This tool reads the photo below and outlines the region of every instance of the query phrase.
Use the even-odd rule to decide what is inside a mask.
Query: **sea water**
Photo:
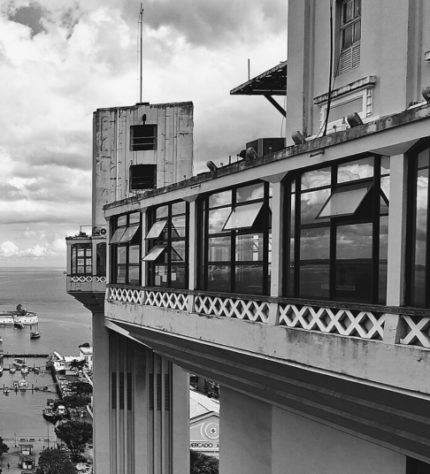
[[[0,311],[14,310],[19,303],[28,310],[36,312],[39,318],[38,329],[41,335],[40,339],[30,340],[30,328],[18,329],[11,326],[0,326],[0,335],[3,339],[2,348],[5,353],[16,354],[49,354],[56,351],[64,355],[79,356],[79,344],[87,342],[91,343],[91,313],[71,296],[66,293],[66,278],[62,269],[42,268],[0,269]],[[0,389],[0,435],[10,444],[23,439],[53,437],[53,426],[43,419],[42,410],[48,398],[57,398],[56,394],[42,391],[11,392],[7,395]],[[43,372],[37,375],[31,372],[26,377],[30,388],[47,386],[51,389],[52,379],[51,374]],[[19,371],[12,375],[6,369],[0,379],[0,388],[12,385],[13,381],[23,378]],[[45,359],[26,358],[27,366],[44,366]],[[4,367],[8,368],[13,358],[4,358]]]

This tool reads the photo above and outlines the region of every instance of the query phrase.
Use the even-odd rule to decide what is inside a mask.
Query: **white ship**
[[[18,303],[16,310],[10,311],[0,311],[0,325],[14,325],[18,327],[22,327],[24,325],[32,325],[38,323],[38,315],[34,312],[28,311],[19,304]]]

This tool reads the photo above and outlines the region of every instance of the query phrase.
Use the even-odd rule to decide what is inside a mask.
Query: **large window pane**
[[[154,282],[155,286],[167,286],[168,280],[168,269],[167,265],[155,265],[154,268]]]
[[[165,227],[167,223],[167,219],[164,220],[156,221],[151,227],[147,235],[146,234],[146,239],[152,239],[159,238]]]
[[[230,291],[231,279],[230,277],[231,269],[230,265],[222,265],[212,264],[208,266],[208,280],[207,284],[210,291],[221,291],[228,292]]]
[[[210,208],[227,205],[231,204],[232,200],[232,192],[230,191],[219,192],[221,193],[212,194],[209,198],[209,206]]]
[[[182,288],[186,287],[186,275],[185,266],[183,265],[173,264],[171,270],[171,287],[174,288]]]
[[[236,235],[236,261],[251,261],[255,262],[263,260],[263,235],[262,233],[256,234]]]
[[[127,251],[127,247],[123,246],[119,247],[117,247],[117,263],[120,264],[124,264],[126,263]]]
[[[121,284],[125,284],[126,282],[126,266],[124,265],[117,265],[116,282],[116,283]]]
[[[339,260],[372,259],[373,232],[373,226],[370,222],[361,224],[339,225],[336,230],[336,258]]]
[[[387,281],[387,265],[388,243],[388,216],[380,217],[380,230],[379,253],[379,268],[378,297],[378,301],[381,305],[386,303]]]
[[[230,261],[231,257],[231,239],[230,235],[225,237],[216,237],[208,239],[208,262],[225,261]]]
[[[260,199],[264,198],[264,187],[263,183],[259,183],[252,185],[238,188],[236,194],[236,202],[238,203],[243,202]]]
[[[129,263],[131,264],[135,264],[139,263],[140,251],[140,246],[136,245],[137,246],[130,246],[129,249]]]
[[[338,165],[337,182],[339,183],[348,182],[361,179],[373,177],[374,173],[374,157],[369,157],[363,159],[352,161]]]
[[[129,266],[129,282],[127,282],[131,285],[138,285],[140,284],[139,271],[139,266],[138,266],[132,265],[134,266]]]
[[[300,260],[315,260],[328,259],[330,254],[330,244],[329,240],[330,234],[330,229],[327,227],[317,227],[319,228],[302,229],[300,237]]]
[[[235,291],[239,293],[243,293],[260,294],[263,292],[263,269],[262,265],[237,265],[235,275]]]
[[[322,263],[320,264],[311,264],[301,265],[299,278],[300,284],[299,293],[300,297],[306,297],[314,299],[321,298],[329,298],[329,263]]]
[[[171,208],[172,215],[185,214],[186,210],[186,205],[185,201],[179,201],[181,202],[172,203]]]
[[[224,230],[230,230],[246,228],[251,228],[260,212],[263,204],[262,202],[254,202],[254,203],[238,206],[233,209],[229,217],[224,226]]]
[[[171,232],[171,236],[172,238],[176,238],[180,237],[181,238],[185,237],[186,233],[186,219],[185,215],[181,215],[181,216],[172,217]]]
[[[185,241],[172,241],[171,246],[171,260],[177,262],[184,262],[185,260]]]
[[[304,224],[313,223],[330,195],[330,189],[324,189],[316,191],[303,193],[301,196],[301,223]]]
[[[209,211],[209,215],[208,230],[210,234],[222,232],[224,226],[231,211],[231,207],[227,207]]]
[[[309,171],[302,174],[301,179],[301,190],[304,190],[328,186],[331,184],[331,167],[321,169]]]

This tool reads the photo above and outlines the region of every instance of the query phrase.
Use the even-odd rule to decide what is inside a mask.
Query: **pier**
[[[51,355],[49,354],[44,354],[46,353],[41,354],[27,353],[15,353],[17,354],[5,352],[3,354],[4,359],[5,358],[47,358]]]

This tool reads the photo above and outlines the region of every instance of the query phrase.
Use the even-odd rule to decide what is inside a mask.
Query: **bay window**
[[[289,242],[287,255],[286,292],[288,296],[321,299],[346,300],[371,303],[385,303],[386,294],[388,217],[389,181],[389,159],[384,157],[371,156],[303,172],[292,177],[287,183],[287,202],[289,229]]]

